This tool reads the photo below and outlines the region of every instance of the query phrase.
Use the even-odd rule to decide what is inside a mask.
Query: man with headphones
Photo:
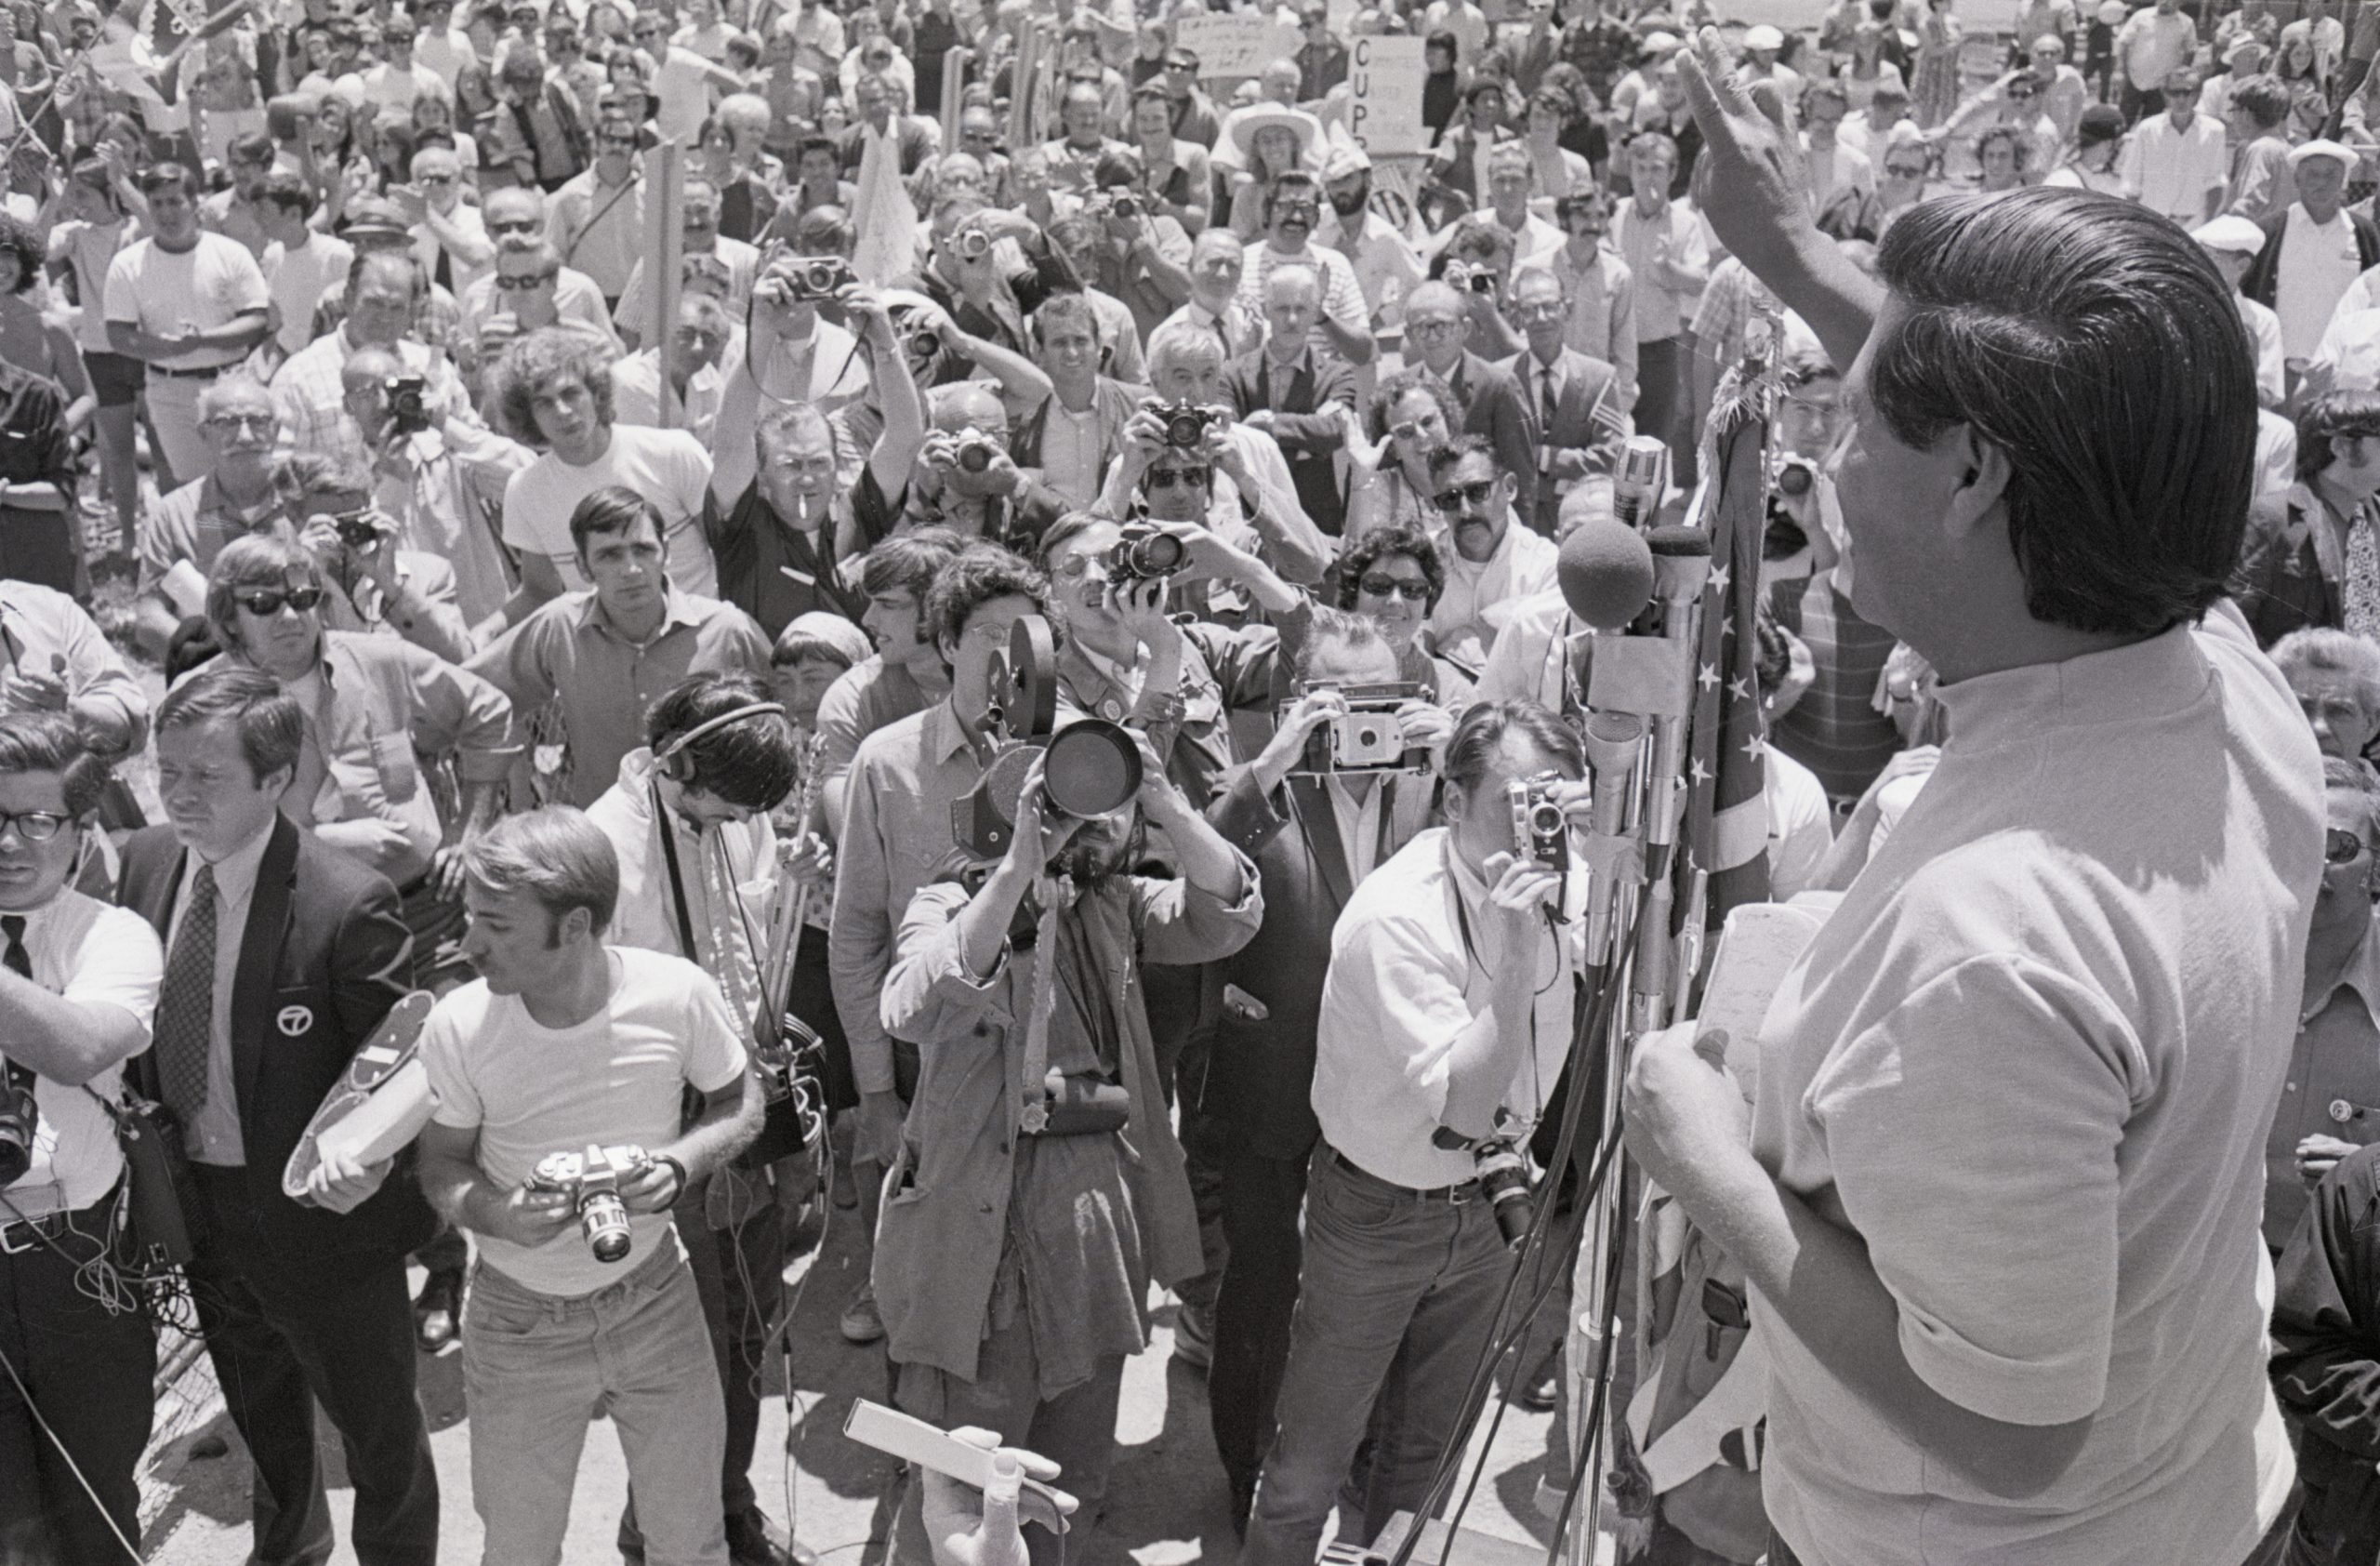
[[[607,938],[612,945],[642,948],[690,958],[717,979],[735,1019],[749,1029],[785,998],[763,995],[760,975],[772,905],[779,890],[777,843],[768,814],[786,799],[797,776],[798,750],[790,720],[763,680],[744,672],[704,672],[688,677],[656,701],[646,723],[648,745],[622,759],[617,783],[589,807],[588,817],[610,840],[618,858],[620,896]],[[724,1393],[727,1436],[721,1482],[728,1546],[734,1566],[792,1566],[785,1537],[760,1508],[748,1474],[756,1447],[760,1380],[772,1325],[782,1316],[785,1230],[769,1168],[748,1171],[728,1164],[685,1188],[675,1204],[678,1227],[692,1263]],[[618,1533],[621,1554],[632,1562],[644,1558],[633,1495]]]

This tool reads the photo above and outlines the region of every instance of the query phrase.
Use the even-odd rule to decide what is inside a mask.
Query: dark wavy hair
[[[1441,786],[1468,791],[1487,775],[1491,759],[1509,736],[1527,738],[1554,761],[1566,777],[1575,780],[1586,776],[1586,760],[1580,737],[1557,714],[1539,703],[1524,700],[1475,703],[1462,715],[1452,737],[1440,769]]]
[[[693,765],[693,784],[732,805],[753,811],[772,810],[792,791],[798,768],[797,744],[788,720],[782,711],[752,712],[710,730],[682,748]],[[647,716],[646,739],[657,756],[674,738],[743,709],[777,703],[773,689],[756,675],[739,670],[695,672],[663,695]]]
[[[2299,482],[2309,480],[2327,469],[2335,458],[2330,444],[2334,436],[2380,436],[2380,392],[2363,391],[2330,392],[2315,398],[2301,408],[2296,418],[2297,440],[2295,475]]]
[[[2146,636],[2198,616],[2224,592],[2246,524],[2256,429],[2254,362],[2230,289],[2203,251],[2169,219],[2109,194],[2040,187],[1999,195],[1942,197],[1907,209],[1886,232],[1878,255],[1880,276],[1899,307],[1894,325],[1871,342],[1871,400],[1897,440],[1924,449],[1962,424],[2003,452],[2011,471],[2003,498],[2011,543],[2033,617],[2090,633]]]
[[[29,291],[39,279],[46,256],[46,246],[42,235],[29,223],[12,215],[0,214],[0,250],[14,254],[19,263],[19,272],[11,292],[21,295]]]
[[[73,718],[63,713],[21,711],[0,715],[0,776],[52,771],[60,775],[66,815],[79,818],[97,806],[110,777],[108,762],[93,752]]]
[[[593,337],[555,326],[533,331],[509,346],[496,367],[497,403],[510,433],[525,444],[543,446],[532,411],[537,387],[557,374],[571,375],[585,386],[594,403],[599,421],[607,426],[615,422],[614,387],[608,365],[611,351]]]
[[[925,597],[921,625],[938,647],[944,638],[958,641],[972,615],[985,604],[998,597],[1013,595],[1031,599],[1038,612],[1047,616],[1050,596],[1048,577],[1017,554],[998,545],[979,540],[969,544],[938,570]]]
[[[1423,533],[1407,526],[1387,526],[1368,531],[1340,557],[1337,588],[1338,606],[1349,610],[1355,608],[1363,574],[1382,557],[1394,555],[1412,560],[1421,570],[1427,584],[1426,612],[1434,610],[1442,594],[1447,576],[1437,546]]]

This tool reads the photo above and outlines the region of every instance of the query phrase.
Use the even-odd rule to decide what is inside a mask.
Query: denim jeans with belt
[[[623,1448],[651,1566],[729,1566],[720,1485],[725,1430],[721,1385],[695,1282],[673,1233],[613,1283],[588,1295],[563,1298],[532,1291],[482,1262],[471,1273],[461,1331],[475,1504],[484,1527],[483,1566],[557,1566],[569,1520],[573,1490],[590,1411],[609,1413]]]
[[[1455,1421],[1513,1262],[1486,1201],[1471,1191],[1450,1195],[1406,1190],[1353,1167],[1325,1143],[1315,1154],[1304,1199],[1304,1246],[1288,1361],[1276,1407],[1276,1433],[1261,1472],[1239,1566],[1311,1566],[1333,1503],[1340,1505],[1341,1535],[1368,1544],[1396,1510],[1416,1507]],[[1374,1438],[1363,1480],[1350,1480],[1351,1466],[1368,1432]]]

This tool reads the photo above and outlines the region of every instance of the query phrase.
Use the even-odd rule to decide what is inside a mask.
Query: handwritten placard
[[[1429,133],[1423,122],[1424,39],[1413,36],[1366,35],[1354,39],[1351,51],[1349,129],[1357,144],[1373,155],[1419,153],[1427,150]]]
[[[1199,59],[1201,79],[1210,82],[1235,82],[1256,76],[1271,61],[1294,56],[1303,42],[1300,29],[1273,16],[1210,14],[1181,18],[1173,23],[1173,45],[1193,51]]]

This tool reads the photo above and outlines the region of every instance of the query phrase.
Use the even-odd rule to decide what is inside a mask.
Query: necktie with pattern
[[[2380,638],[2380,537],[2376,537],[2369,507],[2358,508],[2348,527],[2346,551],[2343,613],[2345,629],[2352,634]]]
[[[192,876],[184,918],[172,946],[162,985],[153,1039],[161,1087],[165,1102],[187,1129],[206,1103],[217,945],[218,901],[211,866],[201,863]]]

